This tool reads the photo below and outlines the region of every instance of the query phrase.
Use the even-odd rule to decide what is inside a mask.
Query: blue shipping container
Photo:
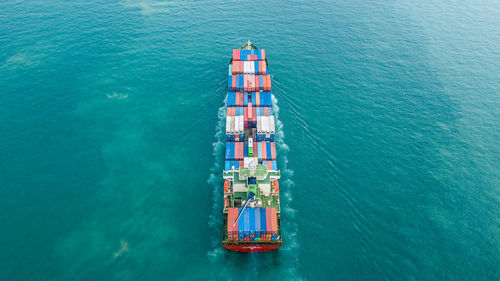
[[[258,65],[258,61],[255,61],[254,63],[254,67],[255,69],[254,70],[255,74],[258,74],[259,69]]]
[[[243,105],[246,106],[247,106],[248,102],[248,93],[246,92],[243,93],[244,99]]]
[[[249,209],[251,208],[247,208],[243,211],[244,221],[244,229],[245,237],[249,236],[250,228],[250,218]]]
[[[231,90],[232,88],[232,77],[230,74],[228,77],[228,90]]]
[[[232,106],[231,107],[235,106],[235,97],[236,99],[235,94],[236,96],[235,92],[228,92],[228,98],[227,100],[228,106]]]
[[[270,142],[266,142],[266,147],[267,159],[271,160],[272,159],[271,146]]]
[[[235,159],[235,144],[236,143],[232,142],[230,144],[230,159]]]
[[[250,228],[250,232],[251,234],[255,234],[255,208],[248,208],[249,210]]]
[[[259,75],[259,86],[260,90],[263,90],[263,76],[261,75]]]
[[[231,144],[230,142],[226,142],[226,150],[225,159],[231,159]]]
[[[256,208],[255,211],[255,229],[256,237],[260,237],[261,225],[261,220],[260,215],[261,213],[260,208]]]
[[[252,92],[251,96],[252,102],[252,106],[254,106],[255,108],[256,104],[256,96],[255,92]]]
[[[277,167],[277,162],[276,161],[272,161],[272,169],[276,171],[278,170]]]
[[[228,171],[231,169],[230,165],[230,161],[227,161],[226,159],[225,164],[225,169],[223,170]]]
[[[244,144],[244,157],[248,157],[248,144],[246,141]]]
[[[261,208],[260,210],[261,226],[261,233],[264,234],[266,233],[266,215],[265,208]]]

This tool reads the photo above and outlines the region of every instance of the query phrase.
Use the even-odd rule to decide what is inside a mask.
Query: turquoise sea
[[[0,10],[0,280],[486,280],[500,280],[500,2],[491,0],[397,1],[341,0],[337,1],[283,1],[29,0],[2,0]],[[251,254],[231,253],[220,248],[222,191],[224,103],[228,64],[232,51],[248,40],[265,49],[273,79],[274,106],[279,115],[279,167],[282,172],[281,197],[284,247],[275,252]]]

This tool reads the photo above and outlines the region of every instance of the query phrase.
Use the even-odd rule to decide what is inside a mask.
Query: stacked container
[[[277,213],[275,208],[246,208],[238,220],[236,221],[237,216],[241,209],[242,208],[228,208],[228,220],[227,224],[228,240],[235,241],[235,240],[244,241],[277,241]]]

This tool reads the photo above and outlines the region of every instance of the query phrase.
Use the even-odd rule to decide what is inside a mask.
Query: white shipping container
[[[262,132],[262,116],[257,116],[257,132],[260,133]]]
[[[230,132],[233,133],[235,132],[235,116],[230,116]]]
[[[231,128],[230,117],[232,116],[227,116],[226,119],[226,134],[228,134],[231,132]]]
[[[269,116],[264,116],[263,119],[263,131],[267,134],[269,134]]]
[[[255,68],[254,61],[249,61],[249,71],[251,74],[255,74]]]
[[[248,65],[247,61],[245,61],[243,62],[244,70],[244,74],[248,73]]]
[[[243,133],[244,131],[244,117],[242,114],[240,117],[239,115],[239,120],[240,124],[239,125],[240,133]]]
[[[270,116],[269,118],[270,122],[270,132],[271,134],[275,134],[275,120],[274,116]]]
[[[237,133],[235,134],[239,133],[239,116],[235,116],[235,124],[234,133]]]

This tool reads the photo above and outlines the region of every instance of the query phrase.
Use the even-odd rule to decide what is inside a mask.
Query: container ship
[[[229,65],[228,78],[225,160],[225,165],[223,173],[224,185],[223,232],[222,246],[230,250],[244,252],[260,252],[274,250],[282,246],[280,219],[279,181],[280,175],[276,160],[275,127],[275,117],[272,110],[271,89],[271,78],[264,49],[259,49],[249,41],[239,49],[234,49]]]

